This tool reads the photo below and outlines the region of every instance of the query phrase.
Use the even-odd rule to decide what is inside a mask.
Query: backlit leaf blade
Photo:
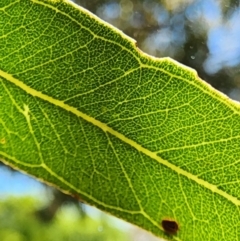
[[[56,186],[62,190],[76,196],[87,202],[169,240],[239,240],[239,180],[238,176],[240,152],[240,126],[239,105],[235,103],[213,89],[198,78],[195,72],[169,59],[155,59],[140,52],[135,46],[134,41],[82,9],[66,1],[2,0],[0,4],[0,156],[5,163]],[[175,236],[165,235],[160,223],[164,218],[170,218],[178,222],[180,229]]]

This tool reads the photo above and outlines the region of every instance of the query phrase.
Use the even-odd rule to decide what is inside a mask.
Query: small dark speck
[[[165,219],[161,221],[163,222],[161,223],[163,228],[165,232],[166,233],[170,235],[174,235],[178,232],[179,228],[179,226],[177,222],[173,220],[169,220]]]

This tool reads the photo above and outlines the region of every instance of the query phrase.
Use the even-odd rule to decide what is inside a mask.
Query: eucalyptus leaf
[[[240,106],[199,79],[195,71],[184,66],[169,58],[158,59],[145,54],[138,49],[135,42],[124,34],[87,11],[65,0],[1,0],[0,5],[0,157],[4,163],[29,174],[105,211],[130,222],[168,240],[191,241],[238,240],[240,236],[239,228],[240,222],[239,212],[240,198],[239,178],[240,154]],[[166,226],[173,223],[173,228]]]

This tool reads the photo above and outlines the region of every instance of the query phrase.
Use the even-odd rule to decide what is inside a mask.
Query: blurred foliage
[[[110,220],[104,213],[98,220],[92,219],[86,216],[80,216],[76,206],[68,203],[64,205],[60,208],[51,222],[46,223],[41,221],[35,214],[35,212],[42,204],[39,200],[28,197],[20,198],[10,197],[4,200],[0,200],[0,240],[5,241],[78,241],[125,241],[129,240],[125,233],[122,232],[109,224]]]

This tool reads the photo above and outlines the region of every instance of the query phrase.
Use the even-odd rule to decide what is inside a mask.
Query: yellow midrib
[[[23,90],[27,93],[35,97],[37,97],[74,114],[79,117],[85,120],[104,131],[109,133],[122,141],[126,143],[145,155],[157,161],[161,164],[169,168],[179,174],[185,177],[210,190],[211,191],[216,193],[222,196],[231,202],[236,205],[240,205],[240,200],[219,189],[216,185],[211,184],[184,170],[163,159],[153,152],[143,147],[136,142],[128,138],[122,134],[103,123],[97,120],[92,117],[85,114],[73,107],[66,104],[62,101],[53,98],[33,89],[11,75],[1,70],[0,71],[0,75],[6,80],[17,86]]]

